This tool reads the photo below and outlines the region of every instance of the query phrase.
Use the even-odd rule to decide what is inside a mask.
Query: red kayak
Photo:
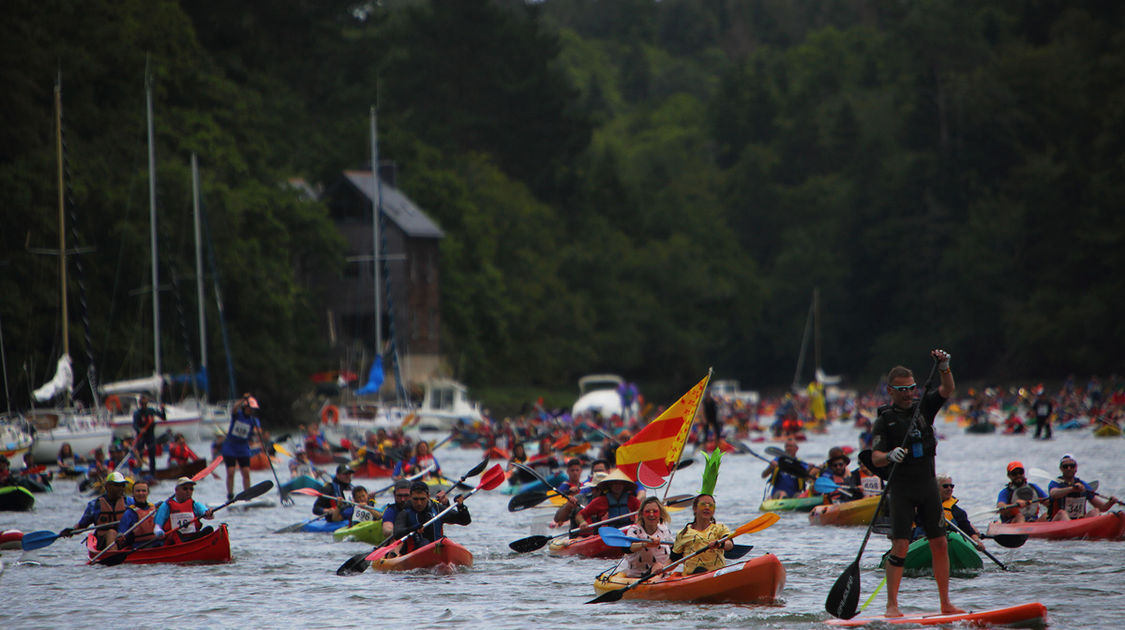
[[[174,563],[224,563],[232,560],[227,524],[223,523],[216,529],[205,535],[195,539],[177,544],[145,548],[134,551],[110,551],[102,554],[98,561],[113,564],[121,563],[114,555],[127,554],[122,563],[130,564]],[[94,533],[90,532],[87,538],[87,546],[90,559],[98,555]]]
[[[383,466],[377,465],[369,461],[365,460],[362,464],[357,467],[354,474],[355,478],[384,478],[392,476],[393,469]]]
[[[1047,608],[1042,603],[1029,603],[1011,607],[989,610],[950,614],[934,613],[916,614],[890,618],[883,616],[857,617],[850,619],[828,619],[826,624],[841,627],[856,627],[868,625],[878,626],[892,624],[931,625],[948,625],[953,624],[975,626],[1011,625],[1044,627],[1047,621]]]
[[[434,542],[402,555],[387,556],[395,547],[383,547],[377,550],[371,561],[371,568],[378,571],[405,571],[421,569],[431,569],[444,574],[454,573],[456,566],[472,567],[473,555],[464,547],[447,538],[442,538]]]
[[[1052,540],[1081,539],[1091,540],[1120,538],[1125,532],[1125,512],[1118,511],[1105,513],[1091,517],[1059,521],[1042,521],[1019,523],[990,523],[987,532],[989,536],[1013,534]]]
[[[598,534],[584,537],[565,539],[566,538],[551,540],[548,551],[549,555],[558,557],[569,556],[581,556],[591,558],[600,558],[611,559],[624,557],[624,547],[613,547],[606,544]]]

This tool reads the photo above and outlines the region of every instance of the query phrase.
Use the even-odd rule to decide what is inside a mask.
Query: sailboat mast
[[[819,300],[819,288],[815,286],[813,294],[813,312],[814,334],[814,374],[815,380],[819,380],[820,367],[822,367],[821,360],[821,346]]]
[[[155,153],[153,123],[152,90],[151,74],[146,60],[146,74],[145,78],[146,96],[146,111],[148,146],[149,189],[150,220],[151,264],[152,290],[153,334],[154,368],[154,374],[158,379],[162,378],[160,339],[159,304],[159,290],[157,237]],[[157,386],[156,399],[158,403],[162,401],[162,386]]]
[[[65,223],[65,199],[61,109],[61,74],[54,88],[56,123],[57,174],[58,182],[59,263],[61,316],[62,322],[62,346],[64,355],[69,355],[68,313],[67,292],[67,277]]]
[[[191,158],[193,201],[193,221],[195,240],[195,247],[199,330],[201,371],[206,377],[208,374],[208,366],[204,288],[202,244],[202,233],[199,202],[200,190],[197,155],[193,151]]]
[[[373,270],[374,316],[376,341],[375,352],[375,360],[381,360],[382,344],[381,304],[380,287],[381,274],[380,239],[380,224],[382,201],[382,192],[379,180],[378,169],[378,156],[376,106],[370,106],[370,115],[371,168],[373,187],[373,258]]]

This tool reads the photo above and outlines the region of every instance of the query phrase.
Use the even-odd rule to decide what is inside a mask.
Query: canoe
[[[351,526],[338,529],[333,532],[333,537],[335,541],[351,540],[376,545],[380,544],[384,538],[382,524],[382,520],[373,520],[371,521],[363,521]]]
[[[681,573],[675,572],[652,579],[626,592],[622,599],[630,599],[697,602],[704,603],[750,603],[769,604],[778,600],[786,579],[786,571],[774,554],[766,554],[761,557],[727,566],[713,571],[685,576]],[[595,579],[594,588],[599,595],[612,590],[618,590],[636,582],[638,578],[627,578],[622,572],[609,575],[604,574]]]
[[[1003,608],[952,614],[930,613],[912,614],[901,617],[889,618],[882,616],[856,617],[849,619],[830,619],[825,622],[829,625],[843,627],[858,627],[868,625],[878,626],[890,624],[934,625],[948,625],[952,624],[978,626],[1009,625],[1017,625],[1021,627],[1045,627],[1047,622],[1047,609],[1043,604],[1036,602]]]
[[[19,530],[6,530],[0,533],[0,550],[18,550],[22,548],[22,544],[23,532]]]
[[[957,532],[949,532],[947,538],[951,575],[962,577],[970,577],[976,575],[983,567],[983,563],[973,543]],[[922,575],[932,574],[932,556],[928,539],[920,538],[911,543],[905,558],[904,569],[904,574],[912,577]],[[884,568],[889,550],[883,556],[878,566]]]
[[[1114,425],[1107,424],[1103,424],[1095,429],[1093,433],[1095,437],[1116,437],[1122,435],[1122,429]]]
[[[1042,521],[1019,523],[990,523],[986,533],[991,536],[1013,534],[1051,540],[1083,539],[1087,540],[1116,539],[1125,534],[1125,512],[1117,511],[1104,513],[1094,517],[1059,521]]]
[[[758,509],[763,512],[772,511],[802,511],[806,512],[810,511],[815,507],[823,504],[823,496],[800,497],[794,497],[778,499],[769,499],[762,501]]]
[[[574,556],[580,556],[590,558],[600,558],[611,559],[624,557],[624,547],[612,547],[606,544],[599,535],[589,536],[569,539],[563,538],[555,539],[550,542],[548,549],[549,555],[557,557]]]
[[[179,563],[224,563],[232,560],[227,524],[221,523],[218,528],[196,539],[173,545],[145,548],[134,551],[110,551],[102,555],[98,561],[110,564],[120,563],[120,559],[114,556],[127,553],[122,563],[129,564]],[[92,531],[87,537],[88,557],[92,558],[98,554],[94,535]]]
[[[290,493],[298,489],[307,489],[305,488],[319,489],[323,484],[313,477],[306,475],[301,475],[291,479],[280,486],[283,493]]]
[[[300,531],[311,533],[332,533],[348,525],[348,521],[344,520],[330,522],[322,518],[309,521],[302,526]]]
[[[0,511],[27,511],[31,510],[35,502],[35,497],[30,491],[20,486],[6,486],[0,488]]]
[[[867,525],[871,521],[880,500],[880,496],[873,496],[837,504],[816,506],[809,514],[810,524],[826,526],[831,525],[844,526]]]
[[[447,538],[443,538],[403,555],[391,557],[387,557],[394,547],[384,547],[377,550],[377,554],[371,563],[371,569],[378,571],[405,571],[421,569],[431,569],[441,573],[452,573],[457,566],[471,567],[473,563],[473,555],[467,549]]]
[[[161,480],[174,480],[184,476],[191,477],[203,470],[208,464],[207,460],[199,459],[182,465],[178,464],[174,464],[164,468],[156,470],[156,479]]]

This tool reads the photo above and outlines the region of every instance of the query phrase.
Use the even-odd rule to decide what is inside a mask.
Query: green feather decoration
[[[716,447],[715,450],[707,456],[705,466],[702,475],[702,482],[700,494],[712,495],[717,481],[722,453],[722,449]]]

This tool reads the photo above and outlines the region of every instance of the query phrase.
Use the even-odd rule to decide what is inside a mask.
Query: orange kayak
[[[118,558],[114,557],[122,553],[127,553],[122,563],[129,564],[177,563],[224,563],[232,560],[227,524],[223,523],[211,532],[198,538],[177,544],[143,548],[135,551],[110,551],[102,554],[98,561],[99,563],[118,564]],[[94,534],[91,532],[87,538],[88,557],[93,558],[98,555]]]
[[[606,544],[599,535],[594,535],[577,538],[552,540],[549,545],[548,554],[555,557],[572,556],[579,556],[591,558],[603,558],[610,559],[624,557],[624,547],[613,547]]]
[[[831,525],[844,526],[867,525],[871,521],[880,500],[880,496],[873,496],[837,504],[815,506],[809,515],[809,522],[813,525]]]
[[[378,550],[376,558],[371,561],[371,569],[379,571],[405,571],[421,569],[432,569],[442,573],[452,573],[457,566],[471,567],[473,563],[473,554],[464,547],[447,538],[442,538],[434,542],[402,555],[387,557],[394,547],[384,547]]]
[[[703,603],[772,603],[776,602],[785,583],[786,571],[774,554],[766,554],[758,558],[724,567],[713,571],[685,576],[681,573],[675,572],[654,578],[626,592],[622,598],[631,599],[698,602]],[[594,587],[598,594],[627,587],[638,579],[625,577],[622,572],[609,575],[602,574],[595,580]]]
[[[1051,540],[1082,539],[1092,540],[1121,538],[1125,531],[1125,512],[1116,511],[1086,518],[1058,521],[1040,521],[1020,523],[1004,523],[994,522],[989,525],[987,532],[990,536],[1011,534]]]

